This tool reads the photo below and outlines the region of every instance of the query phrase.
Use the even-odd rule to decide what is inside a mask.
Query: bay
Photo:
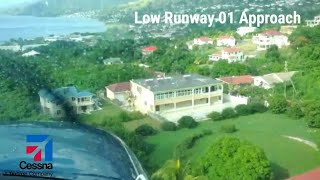
[[[90,32],[91,33],[102,32],[106,30],[105,24],[97,20],[93,19],[77,17],[44,17],[22,16],[14,16],[0,15],[0,42],[9,41],[7,40],[20,38],[27,39],[32,39],[38,37],[45,37],[51,35],[66,35],[77,32],[82,33]]]

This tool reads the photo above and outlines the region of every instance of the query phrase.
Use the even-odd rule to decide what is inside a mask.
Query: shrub
[[[276,114],[278,114],[285,113],[287,109],[288,104],[287,103],[286,99],[282,96],[275,96],[270,99],[270,105],[269,107],[271,111],[272,112]]]
[[[310,101],[305,105],[304,110],[308,126],[312,128],[320,128],[320,102],[316,100],[312,101]]]
[[[129,115],[131,120],[137,120],[145,118],[145,117],[142,113],[138,111],[133,111],[135,112],[131,112]]]
[[[184,116],[178,120],[178,124],[179,128],[193,128],[197,127],[198,123],[195,121],[193,117],[189,116]]]
[[[205,129],[201,132],[205,135],[212,135],[213,133],[213,131],[209,129]]]
[[[259,103],[255,102],[257,103],[252,103],[248,104],[248,107],[252,113],[263,113],[267,111],[269,109],[262,104],[263,103]]]
[[[145,124],[140,126],[136,129],[135,128],[135,133],[142,136],[151,136],[157,134],[157,130],[156,130],[152,127],[149,125]]]
[[[219,121],[223,119],[221,113],[213,111],[212,113],[211,111],[211,113],[207,115],[207,117],[214,121]]]
[[[243,116],[249,115],[254,113],[253,112],[250,108],[249,106],[245,105],[241,104],[243,105],[239,105],[235,107],[235,109],[238,115]]]
[[[221,129],[222,132],[227,133],[233,133],[237,131],[236,126],[233,124],[224,124],[226,125],[222,125],[220,129]]]
[[[172,122],[167,121],[162,123],[161,124],[161,129],[165,131],[173,131],[177,130],[177,128],[176,124]]]
[[[291,107],[288,107],[287,111],[287,115],[292,118],[295,119],[299,119],[303,117],[304,117],[304,113],[303,113],[301,108],[299,104],[295,103],[293,103],[289,106]]]
[[[221,114],[223,118],[224,119],[228,119],[237,117],[237,115],[233,108],[227,108],[223,110]]]
[[[128,122],[132,120],[128,113],[124,111],[123,111],[119,114],[118,118],[119,116],[120,121],[124,122]]]

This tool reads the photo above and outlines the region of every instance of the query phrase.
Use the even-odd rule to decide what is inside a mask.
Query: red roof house
[[[157,50],[157,47],[155,46],[150,46],[143,48],[142,51],[145,52],[153,52]]]
[[[224,52],[231,53],[241,52],[241,50],[239,48],[235,47],[231,47],[223,49]]]
[[[262,33],[263,35],[270,36],[277,36],[282,35],[282,33],[278,31],[270,29],[271,30],[267,30]]]
[[[106,87],[108,89],[114,93],[119,93],[123,92],[130,91],[131,86],[130,83],[131,82],[122,82],[120,83],[112,84]]]
[[[312,170],[303,174],[292,177],[286,180],[320,180],[320,168],[318,168],[313,170]]]
[[[241,76],[237,76],[225,77],[217,78],[220,80],[228,84],[240,85],[241,84],[253,84],[254,80],[252,76],[248,75],[245,75]]]

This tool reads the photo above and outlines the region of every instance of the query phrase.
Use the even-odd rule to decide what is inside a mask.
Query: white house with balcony
[[[310,27],[314,27],[320,25],[320,15],[316,16],[315,16],[313,20],[306,20],[307,26]]]
[[[250,33],[252,33],[256,31],[256,27],[244,26],[245,27],[241,27],[237,28],[237,32],[240,36],[244,36]]]
[[[43,112],[44,113],[52,116],[53,117],[61,117],[65,115],[67,110],[68,111],[73,111],[73,113],[78,114],[89,113],[95,110],[99,109],[98,104],[98,102],[95,95],[87,91],[79,91],[73,86],[69,86],[71,87],[64,87],[52,90],[42,89],[44,90],[39,91],[40,100],[41,108]]]
[[[226,60],[229,62],[227,63],[240,62],[244,62],[246,60],[246,56],[244,54],[239,48],[235,47],[229,47],[231,48],[226,48],[221,51],[221,53],[217,53],[209,55],[209,61],[215,61]]]
[[[232,47],[236,45],[236,39],[232,36],[221,36],[217,38],[217,46],[220,46],[218,47],[223,46],[228,47]]]
[[[279,47],[277,48],[281,48],[290,45],[289,40],[288,42],[288,37],[284,35],[278,31],[274,30],[267,30],[262,33],[258,34],[252,38],[252,42],[257,45],[257,49],[258,51],[267,50],[270,46],[275,45]]]
[[[208,114],[214,110],[214,105],[223,105],[223,84],[222,82],[211,78],[193,74],[189,75],[182,75],[159,78],[147,79],[139,79],[131,81],[131,91],[133,98],[133,108],[136,110],[146,114],[155,114],[162,115],[166,113],[172,113],[176,115],[184,111]]]

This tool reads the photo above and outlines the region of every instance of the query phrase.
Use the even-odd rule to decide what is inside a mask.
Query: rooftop
[[[225,35],[223,36],[219,36],[218,38],[219,40],[228,39],[236,39],[232,36],[229,36]]]
[[[241,50],[239,48],[235,47],[231,47],[223,49],[224,52],[232,53],[237,52],[241,52]]]
[[[106,87],[107,88],[111,91],[114,92],[119,92],[130,91],[130,82],[122,82],[120,83],[112,84]]]
[[[146,47],[142,49],[143,51],[152,52],[158,49],[157,48],[156,46],[149,46],[147,47]]]
[[[221,83],[220,81],[207,77],[199,75],[193,74],[189,74],[191,75],[180,75],[161,78],[145,79],[140,79],[132,80],[132,82],[136,83],[154,92],[168,91],[173,90],[184,89],[198,87],[204,86]]]
[[[207,42],[210,41],[212,41],[212,39],[208,37],[204,36],[197,38],[195,38],[195,40],[199,40]]]
[[[278,31],[270,29],[271,30],[266,30],[261,34],[268,36],[278,36],[283,34]]]
[[[319,180],[320,178],[320,168],[318,168],[313,170],[312,170],[306,173],[292,177],[286,180]]]
[[[223,77],[217,79],[219,79],[226,83],[231,84],[237,84],[235,85],[244,84],[252,84],[253,82],[253,77],[250,75],[242,75],[244,76],[239,76]]]

